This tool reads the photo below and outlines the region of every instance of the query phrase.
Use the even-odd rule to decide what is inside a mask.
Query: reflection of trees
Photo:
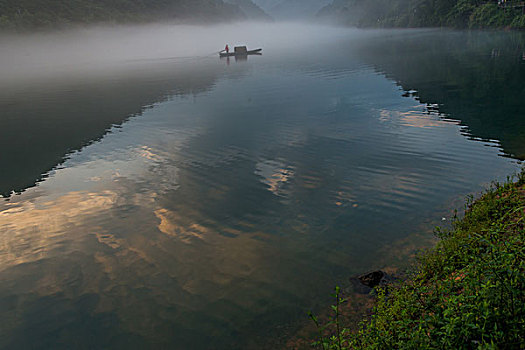
[[[525,63],[522,58],[525,47],[525,36],[520,33],[469,33],[449,32],[432,34],[404,35],[375,40],[360,51],[379,70],[397,82],[406,91],[414,90],[418,100],[427,104],[437,105],[438,111],[448,118],[459,120],[467,127],[467,134],[475,138],[500,140],[504,152],[520,159],[525,159],[525,103]]]
[[[12,191],[19,192],[33,186],[44,177],[46,173],[64,161],[69,154],[101,138],[114,126],[120,125],[130,117],[141,113],[147,106],[175,95],[195,94],[209,89],[214,83],[220,73],[221,65],[210,65],[202,66],[197,64],[179,65],[169,63],[157,64],[153,67],[144,62],[144,66],[133,66],[128,70],[87,80],[84,76],[62,79],[58,81],[49,79],[25,84],[23,88],[4,86],[0,89],[0,108],[2,109],[0,147],[0,162],[2,169],[0,173],[0,195],[9,195]]]

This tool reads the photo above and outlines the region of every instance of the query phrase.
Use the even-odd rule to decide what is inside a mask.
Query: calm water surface
[[[525,66],[522,33],[473,33],[430,31],[403,31],[395,32],[340,30],[318,28],[320,39],[313,50],[303,37],[286,51],[267,40],[263,56],[251,57],[246,61],[222,60],[214,56],[196,58],[125,61],[111,68],[83,72],[52,73],[3,83],[0,90],[0,192],[4,198],[0,203],[0,349],[118,348],[215,349],[260,348],[282,333],[282,327],[304,319],[306,311],[323,304],[335,284],[342,284],[349,275],[398,263],[414,249],[427,244],[432,227],[453,212],[452,202],[518,170],[525,155]]]

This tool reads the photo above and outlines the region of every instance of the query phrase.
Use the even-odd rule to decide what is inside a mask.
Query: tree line
[[[238,6],[225,3],[221,0],[0,0],[0,29],[21,30],[54,27],[65,27],[73,25],[102,22],[106,23],[145,22],[153,20],[162,20],[181,21],[189,19],[209,22],[211,20],[219,21],[227,19],[239,19],[245,17]]]
[[[386,0],[335,0],[332,4],[324,8],[319,12],[318,17],[328,20],[334,20],[341,24],[363,27],[443,27],[466,28],[502,28],[525,29],[525,9],[522,1],[513,0]]]

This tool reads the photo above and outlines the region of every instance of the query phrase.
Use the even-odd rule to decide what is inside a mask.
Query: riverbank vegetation
[[[319,12],[318,17],[331,21],[336,21],[340,24],[363,27],[443,27],[466,28],[500,28],[525,29],[525,2],[516,0],[491,0],[487,1],[473,0],[335,0],[332,4],[324,8]]]
[[[464,217],[454,221],[452,230],[437,230],[440,241],[435,247],[419,257],[408,278],[402,282],[377,288],[377,301],[372,315],[362,323],[358,330],[350,331],[341,324],[339,309],[342,302],[337,289],[336,304],[332,307],[334,314],[333,321],[319,327],[319,339],[315,344],[322,349],[519,349],[525,348],[525,173],[521,173],[515,182],[496,184],[476,201],[468,200]]]

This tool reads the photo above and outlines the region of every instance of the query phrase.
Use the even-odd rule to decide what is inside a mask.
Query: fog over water
[[[402,266],[419,249],[433,243],[432,227],[449,220],[454,208],[461,207],[465,195],[478,193],[493,179],[501,180],[520,168],[520,159],[525,159],[522,83],[525,79],[525,66],[519,46],[525,34],[428,30],[357,30],[296,23],[240,23],[214,26],[160,25],[101,27],[26,35],[0,36],[0,313],[6,321],[0,329],[0,348],[27,349],[113,348],[226,349],[282,349],[293,332],[306,319],[306,311],[324,309],[335,284],[348,288],[348,277],[370,269]],[[221,59],[217,53],[227,44],[263,49],[261,56]]]
[[[61,32],[8,36],[0,36],[0,84],[9,84],[40,77],[50,77],[63,74],[94,74],[103,69],[126,69],[138,60],[168,60],[179,61],[213,57],[228,44],[232,47],[236,45],[246,45],[250,48],[265,48],[265,51],[286,53],[301,47],[309,47],[313,49],[317,43],[336,40],[350,34],[353,30],[322,26],[280,23],[276,24],[239,22],[234,24],[206,26],[180,25],[155,25],[108,27],[98,27]]]

